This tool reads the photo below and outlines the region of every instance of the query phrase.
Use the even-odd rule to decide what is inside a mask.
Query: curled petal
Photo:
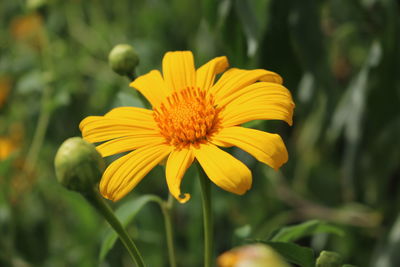
[[[181,193],[180,186],[184,175],[186,171],[192,163],[194,159],[194,155],[192,149],[184,149],[180,150],[176,150],[171,153],[168,158],[166,166],[166,177],[169,190],[174,197],[181,203],[187,202],[190,198],[190,194],[185,193],[183,196]]]

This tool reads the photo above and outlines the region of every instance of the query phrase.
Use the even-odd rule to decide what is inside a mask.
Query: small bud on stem
[[[135,70],[139,62],[139,58],[136,52],[133,47],[127,44],[119,44],[114,47],[111,51],[109,55],[109,63],[114,72],[118,73],[119,75],[126,76],[133,81],[135,78]]]
[[[115,230],[131,257],[138,267],[145,267],[143,259],[134,242],[129,236],[121,223],[115,215],[113,211],[100,195],[96,187],[100,179],[105,168],[105,164],[103,159],[94,146],[79,137],[74,137],[66,140],[60,147],[55,158],[55,168],[58,181],[68,189],[81,193],[92,206],[107,220],[111,227]]]
[[[94,146],[79,137],[74,137],[66,140],[60,147],[55,158],[55,168],[58,181],[64,186],[70,190],[77,191],[83,194],[91,193],[99,181],[105,168],[105,164],[103,159]]]

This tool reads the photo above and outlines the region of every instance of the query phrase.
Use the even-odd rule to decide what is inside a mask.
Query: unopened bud
[[[28,0],[26,1],[26,5],[28,9],[29,10],[38,11],[44,8],[47,4],[47,0]]]
[[[322,251],[319,256],[317,260],[316,267],[341,267],[342,265],[342,258],[339,253],[328,251]]]
[[[276,267],[289,267],[290,265],[276,252],[270,247],[266,245],[262,244],[253,244],[235,248],[220,255],[217,260],[218,267],[244,267],[242,266],[251,267],[263,267],[267,266]]]
[[[139,58],[136,52],[133,47],[127,44],[119,44],[114,47],[111,51],[109,55],[109,63],[112,69],[117,73],[124,76],[128,76],[129,78],[133,78],[135,74],[135,70],[139,62]]]
[[[77,191],[84,194],[92,192],[94,188],[99,181],[105,168],[105,164],[103,159],[94,146],[79,137],[73,137],[66,140],[59,148],[55,158],[55,170],[58,181],[64,186],[70,190]]]

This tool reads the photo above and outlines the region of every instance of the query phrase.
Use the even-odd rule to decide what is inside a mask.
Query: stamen
[[[214,103],[213,96],[198,88],[189,87],[183,90],[174,92],[160,105],[159,109],[154,109],[154,118],[158,125],[160,132],[165,138],[166,142],[179,148],[182,148],[191,145],[197,146],[202,143],[206,142],[208,137],[209,137],[217,131],[219,126],[219,120],[218,115],[221,109],[215,107]]]

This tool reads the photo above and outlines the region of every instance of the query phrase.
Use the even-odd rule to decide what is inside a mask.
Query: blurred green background
[[[97,259],[107,225],[78,194],[65,190],[56,181],[53,166],[54,153],[65,138],[80,135],[78,124],[87,115],[102,115],[115,106],[143,106],[138,94],[128,87],[129,80],[113,73],[107,62],[108,52],[119,42],[134,45],[141,59],[136,73],[143,74],[160,66],[163,54],[172,50],[193,50],[197,67],[216,56],[227,55],[232,66],[246,69],[263,68],[277,72],[283,77],[285,86],[292,92],[296,105],[293,128],[282,122],[253,122],[249,126],[282,134],[289,151],[289,161],[278,173],[258,163],[245,152],[235,149],[231,152],[253,169],[254,183],[252,190],[243,196],[237,196],[213,187],[216,251],[218,255],[248,239],[264,238],[276,228],[310,219],[322,219],[344,228],[345,236],[319,235],[301,240],[299,244],[312,247],[317,252],[324,249],[340,252],[347,262],[360,266],[392,267],[400,265],[400,141],[400,5],[396,0],[214,0],[191,1],[179,0],[86,0],[13,0],[2,0],[0,7],[0,266],[131,266],[130,260],[119,241],[102,262]],[[186,204],[175,203],[173,215],[179,266],[200,266],[202,258],[202,225],[199,189],[194,170],[189,170],[184,180],[183,191],[192,193],[192,199]],[[168,266],[163,220],[158,206],[151,204],[140,211],[128,228],[143,253],[148,266]],[[167,199],[168,192],[161,167],[157,167],[130,195],[112,207],[151,192]]]

